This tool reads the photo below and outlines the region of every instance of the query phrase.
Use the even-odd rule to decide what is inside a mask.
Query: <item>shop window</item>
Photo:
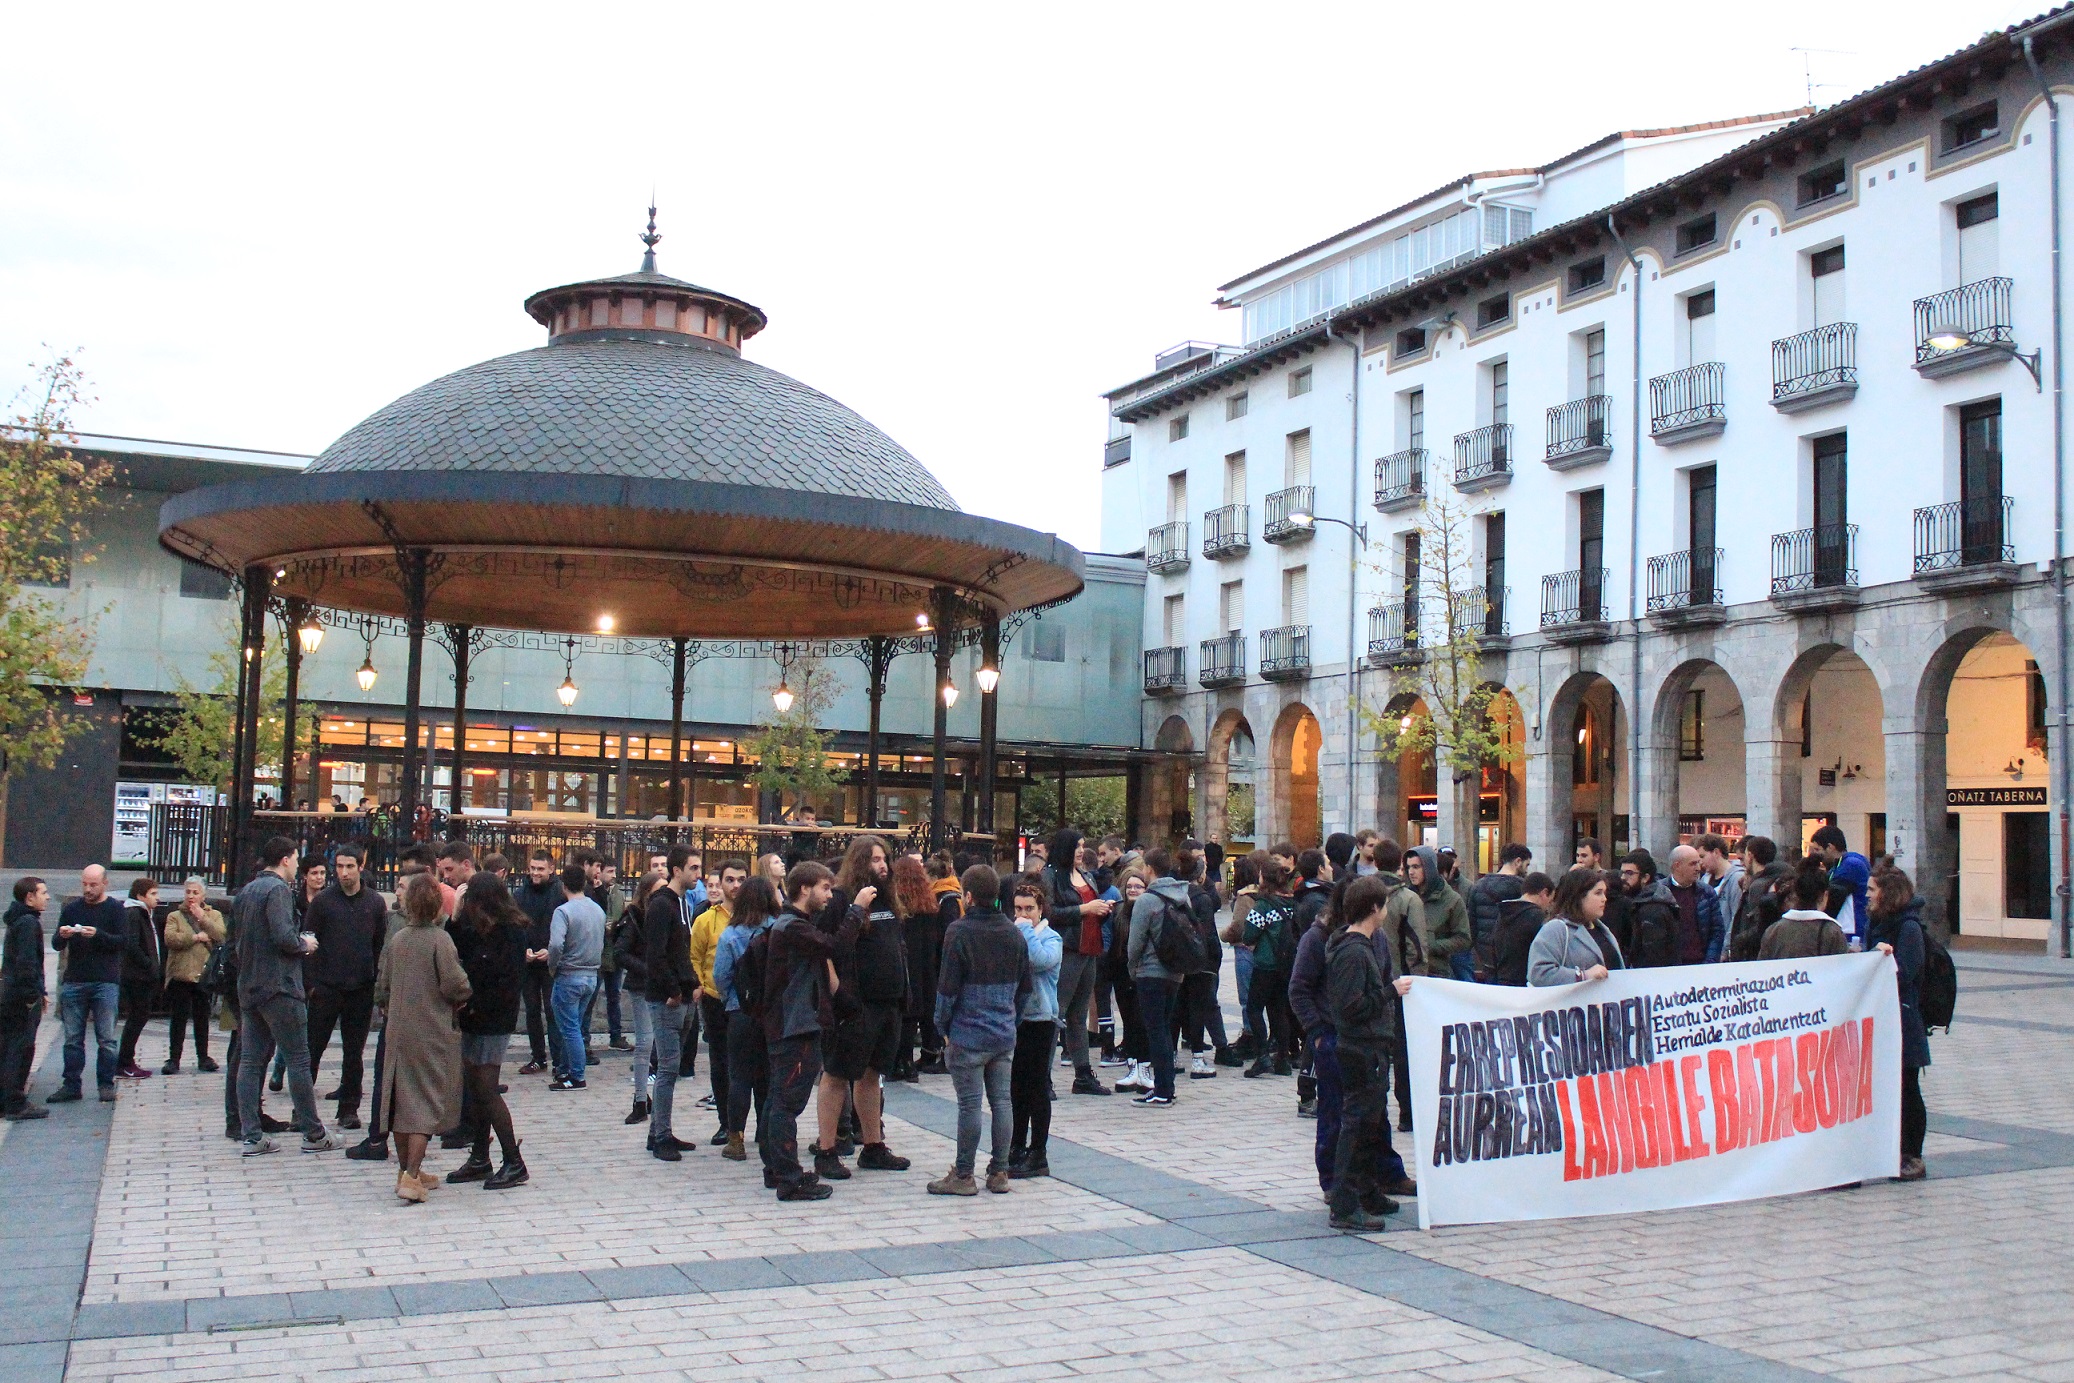
[[[1063,624],[1054,623],[1048,624],[1040,620],[1030,626],[1027,635],[1028,656],[1033,661],[1040,662],[1061,663],[1065,662],[1065,645]]]
[[[1704,690],[1692,689],[1686,695],[1681,712],[1679,732],[1679,759],[1684,762],[1697,762],[1705,760],[1704,731]]]
[[[1596,786],[1599,782],[1599,754],[1600,734],[1597,715],[1587,706],[1580,708],[1573,757],[1573,786]]]
[[[2005,916],[2014,919],[2050,920],[2051,916],[2050,843],[2050,814],[2046,812],[2012,812],[2003,813],[2003,837]]]

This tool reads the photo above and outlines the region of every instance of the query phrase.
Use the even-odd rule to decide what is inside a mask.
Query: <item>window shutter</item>
[[[1309,623],[1307,567],[1286,568],[1283,573],[1283,603],[1284,625],[1303,625]]]
[[[1285,481],[1287,487],[1305,486],[1311,484],[1311,432],[1307,429],[1288,435]]]
[[[1229,454],[1226,458],[1225,471],[1224,502],[1228,504],[1242,504],[1247,502],[1246,452],[1240,451]]]
[[[1180,594],[1166,596],[1164,604],[1164,643],[1168,646],[1176,646],[1182,642],[1185,629],[1185,596]]]
[[[1224,583],[1220,589],[1220,625],[1225,632],[1237,632],[1243,629],[1244,617],[1243,582],[1235,581]]]

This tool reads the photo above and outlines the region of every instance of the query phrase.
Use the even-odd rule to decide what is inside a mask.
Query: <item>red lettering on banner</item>
[[[1646,1169],[1655,1167],[1666,1160],[1659,1145],[1654,1108],[1656,1104],[1655,1084],[1647,1067],[1631,1066],[1624,1069],[1619,1077],[1626,1099],[1628,1124],[1634,1147],[1634,1161],[1638,1167]]]
[[[1582,1165],[1576,1125],[1571,1108],[1571,1081],[1562,1081],[1555,1084],[1556,1099],[1559,1109],[1563,1135],[1563,1178],[1566,1182],[1580,1179],[1586,1174]]]
[[[1688,1053],[1680,1058],[1678,1064],[1679,1080],[1682,1085],[1686,1133],[1687,1156],[1694,1158],[1709,1156],[1710,1151],[1703,1127],[1704,1098],[1699,1087],[1701,1059],[1697,1053]],[[1675,1111],[1672,1122],[1676,1122]]]
[[[1856,1076],[1858,1061],[1857,1027],[1854,1023],[1846,1022],[1837,1030],[1835,1063],[1837,1072],[1839,1123],[1853,1122],[1863,1112],[1858,1102],[1858,1084]]]
[[[1772,1080],[1772,1104],[1767,1117],[1767,1126],[1773,1139],[1783,1139],[1793,1136],[1795,1131],[1793,1119],[1794,1075],[1791,1038],[1779,1038],[1768,1043],[1767,1064]]]
[[[1694,1155],[1686,1139],[1678,1089],[1677,1066],[1675,1062],[1667,1060],[1650,1069],[1661,1074],[1661,1095],[1659,1108],[1664,1141],[1673,1162],[1685,1162]]]
[[[1736,1049],[1736,1065],[1739,1078],[1740,1130],[1739,1146],[1750,1146],[1765,1141],[1763,1126],[1763,1086],[1758,1072],[1763,1064],[1755,1058],[1754,1044],[1747,1044]]]
[[[1796,1088],[1792,1117],[1795,1132],[1813,1133],[1818,1127],[1816,1090],[1820,1080],[1817,1068],[1821,1040],[1817,1033],[1810,1032],[1799,1035],[1794,1045]]]
[[[1624,1092],[1618,1076],[1610,1072],[1602,1072],[1598,1077],[1602,1116],[1607,1127],[1607,1142],[1611,1167],[1621,1173],[1631,1172],[1636,1164],[1633,1137]]]
[[[1584,1167],[1587,1178],[1607,1175],[1616,1168],[1608,1145],[1596,1081],[1590,1075],[1577,1079],[1581,1119],[1585,1142]]]
[[[1816,1118],[1824,1129],[1836,1126],[1839,1116],[1838,1086],[1835,1062],[1837,1043],[1837,1032],[1833,1029],[1823,1029],[1818,1036],[1817,1079],[1815,1083]]]
[[[1858,1078],[1859,1088],[1859,1103],[1861,1112],[1869,1113],[1873,1106],[1873,1053],[1874,1019],[1869,1017],[1862,1020],[1860,1035],[1860,1058]]]
[[[1715,1148],[1725,1153],[1741,1146],[1744,1140],[1742,1122],[1739,1116],[1739,1104],[1734,1054],[1724,1048],[1715,1048],[1706,1054],[1708,1078],[1714,1108]]]

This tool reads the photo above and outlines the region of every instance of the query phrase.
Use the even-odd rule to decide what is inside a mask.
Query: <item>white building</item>
[[[1174,756],[1143,796],[1144,829],[1248,838],[1234,783],[1253,776],[1254,842],[1378,824],[1403,838],[1526,840],[1541,862],[1567,861],[1575,837],[1663,849],[1706,828],[1798,843],[1821,821],[1839,823],[1855,848],[1893,856],[1971,934],[2044,937],[2058,868],[2048,823],[2047,689],[2063,687],[2053,585],[2057,459],[2052,129],[2024,44],[2046,80],[2074,90],[2074,16],[2058,14],[1983,41],[1825,111],[1615,135],[1540,168],[1473,175],[1224,285],[1218,302],[1240,315],[1243,345],[1176,347],[1147,376],[1110,393],[1103,546],[1147,556],[1144,744]],[[1421,628],[1433,643],[1434,524],[1453,510],[1472,549],[1454,577],[1488,590],[1483,663],[1519,752],[1474,783],[1436,793],[1430,763],[1385,761],[1351,706],[1394,717],[1414,705]]]

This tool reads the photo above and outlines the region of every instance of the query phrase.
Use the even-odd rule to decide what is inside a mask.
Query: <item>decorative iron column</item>
[[[410,548],[404,555],[404,593],[406,602],[408,648],[404,716],[404,746],[399,797],[402,839],[407,842],[414,832],[421,785],[420,733],[422,681],[429,557],[425,548]]]
[[[283,740],[281,774],[281,805],[283,810],[293,810],[296,775],[296,751],[300,665],[303,655],[299,629],[310,615],[310,604],[306,600],[291,597],[283,603],[284,652],[286,661]]]
[[[231,836],[229,852],[231,887],[235,887],[250,871],[252,847],[247,838],[254,811],[253,800],[257,765],[258,735],[263,691],[262,670],[268,592],[272,583],[272,571],[264,565],[252,565],[244,572],[240,654],[239,721],[231,786],[232,800],[229,817]]]
[[[932,852],[945,848],[947,841],[947,774],[946,751],[948,707],[944,693],[950,684],[951,657],[955,638],[953,626],[955,608],[949,588],[937,587],[934,593],[934,641],[935,669],[930,836],[929,843]]]
[[[681,765],[682,753],[683,710],[686,690],[687,655],[688,638],[678,637],[672,642],[672,695],[669,809],[670,820],[675,821],[682,819],[684,804],[684,784]]]
[[[998,615],[988,613],[982,626],[982,643],[980,719],[980,741],[976,829],[984,835],[995,831],[996,805],[998,692],[1000,665],[1000,625]],[[992,686],[988,685],[987,669],[993,670]]]
[[[879,798],[882,711],[891,661],[895,654],[892,640],[884,636],[871,636],[866,641],[865,654],[868,682],[868,727],[863,809],[860,815],[861,823],[867,828],[876,827]]]
[[[468,790],[465,769],[466,743],[465,739],[466,711],[471,659],[476,631],[467,624],[446,624],[444,628],[445,641],[453,661],[454,696],[452,718],[450,817],[457,820],[464,817]]]

